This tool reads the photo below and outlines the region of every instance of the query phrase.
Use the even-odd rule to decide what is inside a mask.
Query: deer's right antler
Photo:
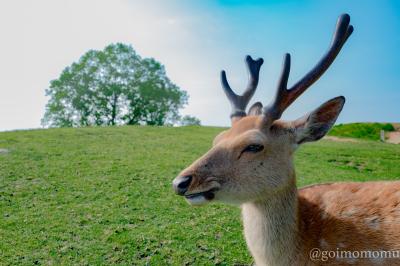
[[[276,95],[271,103],[263,108],[263,113],[269,125],[275,120],[279,119],[284,111],[306,90],[316,81],[321,77],[324,72],[328,69],[340,51],[346,41],[353,31],[353,27],[350,23],[350,16],[347,14],[343,14],[338,19],[335,32],[330,47],[326,53],[311,71],[310,71],[301,79],[289,89],[287,89],[287,85],[290,69],[290,54],[285,54],[283,63],[282,72],[278,83]]]

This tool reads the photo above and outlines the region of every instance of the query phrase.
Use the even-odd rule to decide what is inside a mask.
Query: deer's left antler
[[[290,69],[290,54],[285,54],[283,64],[281,75],[278,83],[276,95],[269,105],[264,107],[262,112],[268,123],[272,123],[275,120],[279,119],[284,111],[305,91],[315,82],[316,82],[329,67],[337,56],[344,44],[353,31],[353,27],[350,23],[350,16],[347,14],[343,14],[338,19],[335,32],[329,49],[316,65],[302,78],[289,89],[287,89],[287,85]]]

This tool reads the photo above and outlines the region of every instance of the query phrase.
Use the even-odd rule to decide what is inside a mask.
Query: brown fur
[[[335,250],[339,248],[343,250],[354,250],[358,251],[367,250],[400,250],[400,182],[383,181],[379,182],[352,183],[348,182],[316,185],[300,189],[298,194],[301,238],[304,244],[303,250],[306,251],[316,247],[326,250]],[[357,265],[373,265],[368,259],[360,260]],[[385,265],[400,265],[400,259],[388,261]]]

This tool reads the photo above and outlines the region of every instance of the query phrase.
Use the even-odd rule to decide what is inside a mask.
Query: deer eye
[[[252,145],[248,145],[242,152],[242,153],[246,152],[250,152],[255,153],[262,151],[264,148],[264,146],[263,145],[255,144],[250,144]]]

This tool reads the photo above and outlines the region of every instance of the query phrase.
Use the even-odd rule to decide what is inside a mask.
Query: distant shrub
[[[395,129],[392,124],[388,123],[350,123],[348,124],[339,124],[333,127],[329,134],[333,136],[345,137],[365,139],[374,140],[379,140],[380,136],[380,130],[390,131],[394,131]]]
[[[180,126],[200,126],[201,124],[201,120],[193,116],[187,115],[186,115],[180,119]]]
[[[389,131],[395,131],[395,129],[393,125],[389,123],[387,123],[382,126],[382,130]]]

